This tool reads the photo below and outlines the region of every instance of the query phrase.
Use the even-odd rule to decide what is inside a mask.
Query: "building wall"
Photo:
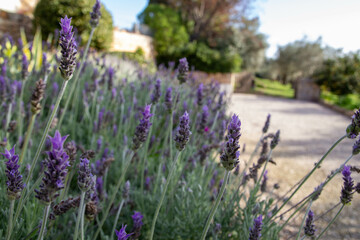
[[[113,42],[110,51],[127,52],[135,52],[137,48],[142,48],[145,53],[146,58],[150,59],[154,57],[153,41],[151,37],[137,33],[133,33],[122,30],[114,29],[113,34]]]

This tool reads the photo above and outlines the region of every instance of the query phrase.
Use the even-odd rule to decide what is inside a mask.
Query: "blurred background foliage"
[[[45,40],[49,34],[54,34],[56,29],[58,29],[58,25],[59,19],[65,15],[72,18],[72,23],[75,28],[81,41],[81,45],[85,45],[88,40],[91,29],[89,25],[90,13],[96,0],[40,0],[36,6],[34,12],[34,23],[36,27],[40,27]],[[100,17],[99,27],[96,28],[92,42],[91,47],[101,50],[106,50],[111,46],[113,34],[113,21],[110,13],[102,4],[101,11],[102,16]]]

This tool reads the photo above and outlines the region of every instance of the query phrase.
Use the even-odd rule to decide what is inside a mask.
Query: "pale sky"
[[[254,5],[253,14],[258,15],[261,23],[260,27],[260,31],[268,36],[268,42],[270,46],[267,51],[267,56],[270,57],[274,55],[278,45],[282,45],[300,39],[305,35],[311,40],[315,40],[320,36],[322,36],[323,43],[332,47],[341,48],[346,52],[360,50],[360,0],[257,0]],[[146,7],[148,0],[101,0],[113,16],[115,26],[122,28],[131,28],[133,23],[137,21],[136,16]],[[20,0],[0,0],[0,9],[13,10],[14,6]]]

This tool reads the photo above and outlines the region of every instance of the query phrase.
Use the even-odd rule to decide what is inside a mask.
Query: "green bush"
[[[189,42],[189,34],[186,30],[185,23],[182,22],[180,14],[176,10],[161,4],[149,4],[148,6],[139,16],[140,21],[150,27],[153,32],[154,42],[154,46],[157,54],[156,57],[157,64],[166,63],[186,56],[190,65],[195,67],[195,69],[207,72],[236,72],[240,71],[242,60],[239,54],[234,51],[230,48],[218,49],[209,47],[206,43],[194,41]]]
[[[353,93],[360,93],[360,58],[358,54],[350,54],[345,56],[334,59],[329,59],[324,62],[322,68],[317,71],[313,76],[317,83],[332,92],[338,95],[343,95]]]
[[[60,18],[65,16],[72,17],[72,25],[76,28],[82,39],[82,44],[86,43],[89,37],[91,28],[89,24],[90,17],[90,13],[95,2],[95,0],[40,0],[35,9],[34,14],[34,23],[37,27],[41,27],[44,39],[56,29],[60,29],[59,24]],[[113,22],[111,14],[102,5],[101,12],[102,15],[98,26],[95,31],[91,46],[97,49],[108,49],[112,42]]]

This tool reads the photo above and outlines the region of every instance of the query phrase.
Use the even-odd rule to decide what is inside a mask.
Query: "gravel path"
[[[279,183],[281,187],[278,194],[284,193],[288,189],[305,175],[337,139],[345,134],[345,130],[350,122],[349,118],[315,103],[294,100],[247,94],[234,94],[232,97],[229,111],[238,114],[242,122],[242,133],[241,142],[246,144],[246,152],[241,155],[241,159],[247,159],[254,148],[261,134],[262,128],[268,113],[271,113],[271,123],[269,132],[274,132],[280,128],[280,143],[273,153],[273,157],[278,165],[269,167],[269,177],[271,184]],[[335,169],[350,155],[354,140],[345,139],[328,157],[324,162],[321,167],[304,186],[302,191],[294,201],[302,199],[302,197],[312,192],[315,187],[324,180],[331,170]],[[360,225],[359,214],[360,196],[356,195],[354,199],[353,205],[349,206],[343,214],[349,216],[333,228],[339,228],[330,239],[353,239],[360,239],[359,234],[357,230]],[[339,175],[332,184],[322,194],[319,200],[313,204],[314,208],[321,212],[338,202],[342,183]],[[360,157],[356,156],[351,160],[350,164],[355,165]],[[358,219],[354,224],[354,218]],[[356,180],[360,180],[357,176]]]

